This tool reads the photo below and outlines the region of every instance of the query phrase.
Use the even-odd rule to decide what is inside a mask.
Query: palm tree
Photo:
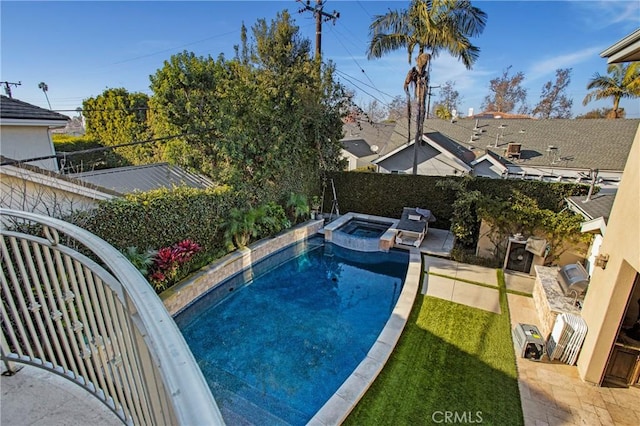
[[[622,109],[618,108],[622,98],[636,98],[640,97],[640,62],[632,62],[627,64],[610,64],[607,69],[609,76],[605,76],[595,73],[593,78],[589,82],[587,86],[588,90],[595,89],[586,95],[583,101],[583,105],[585,105],[593,100],[598,100],[612,98],[613,102],[612,118],[622,118]]]
[[[40,82],[38,86],[38,88],[42,90],[45,95],[47,102],[49,106],[49,109],[51,109],[51,106],[47,95],[48,87],[46,83],[44,82]]]
[[[471,44],[469,38],[480,35],[483,31],[487,20],[487,14],[466,0],[412,0],[406,10],[390,11],[386,14],[376,16],[370,27],[372,37],[368,49],[368,58],[378,58],[385,54],[401,48],[407,48],[409,65],[411,63],[414,49],[418,47],[418,57],[427,54],[434,59],[440,51],[444,50],[461,60],[469,70],[479,56],[479,48]],[[421,137],[424,121],[424,104],[429,75],[428,69],[422,73],[414,67],[409,73],[405,82],[409,127],[409,135],[411,117],[410,106],[409,81],[413,80],[418,101],[418,128],[415,141],[413,173],[417,175],[417,160],[418,144]],[[425,53],[426,48],[430,53]]]

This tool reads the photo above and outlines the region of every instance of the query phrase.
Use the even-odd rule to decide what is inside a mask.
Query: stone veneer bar
[[[565,296],[557,280],[558,267],[547,267],[536,265],[535,267],[536,278],[533,293],[533,297],[540,324],[540,331],[545,339],[548,337],[552,330],[557,316],[562,313],[568,313],[580,315],[580,309],[573,304],[575,297],[571,297]],[[577,299],[582,301],[582,298]]]

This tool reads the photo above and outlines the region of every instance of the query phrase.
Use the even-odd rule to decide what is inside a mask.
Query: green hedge
[[[165,189],[130,195],[125,198],[101,203],[97,209],[76,216],[73,221],[109,242],[113,246],[121,250],[130,246],[135,246],[142,250],[155,249],[172,245],[185,239],[190,239],[203,246],[203,251],[212,256],[220,255],[226,252],[222,227],[230,209],[239,205],[239,197],[227,188],[202,190],[182,187],[169,190]]]
[[[500,179],[460,177],[450,176],[444,177],[432,176],[351,172],[339,172],[329,174],[324,195],[324,212],[330,212],[332,204],[332,192],[330,179],[334,180],[340,213],[357,212],[395,218],[399,218],[404,207],[418,207],[430,209],[438,220],[432,226],[441,229],[450,229],[453,212],[452,205],[456,198],[455,191],[439,187],[438,182],[447,180],[462,181],[468,190],[477,190],[483,194],[499,199],[509,199],[516,190],[535,199],[541,208],[558,211],[563,208],[564,198],[571,195],[584,195],[589,190],[586,185],[562,183],[555,183],[514,179]]]

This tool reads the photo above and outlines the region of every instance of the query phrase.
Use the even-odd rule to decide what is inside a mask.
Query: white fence
[[[125,424],[146,425],[209,425],[224,424],[220,411],[182,335],[154,291],[137,269],[118,251],[101,239],[83,229],[56,219],[31,213],[0,209],[1,259],[1,357],[9,373],[17,371],[16,363],[34,365],[56,373],[81,386],[105,403]]]

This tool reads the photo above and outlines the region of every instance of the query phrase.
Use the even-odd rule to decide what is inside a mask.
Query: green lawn
[[[498,271],[502,315],[488,312],[428,296],[418,295],[409,320],[394,352],[383,370],[366,394],[347,419],[344,425],[385,425],[462,424],[481,423],[485,425],[522,425],[523,421],[512,340],[503,273]],[[450,422],[445,421],[448,414]]]

